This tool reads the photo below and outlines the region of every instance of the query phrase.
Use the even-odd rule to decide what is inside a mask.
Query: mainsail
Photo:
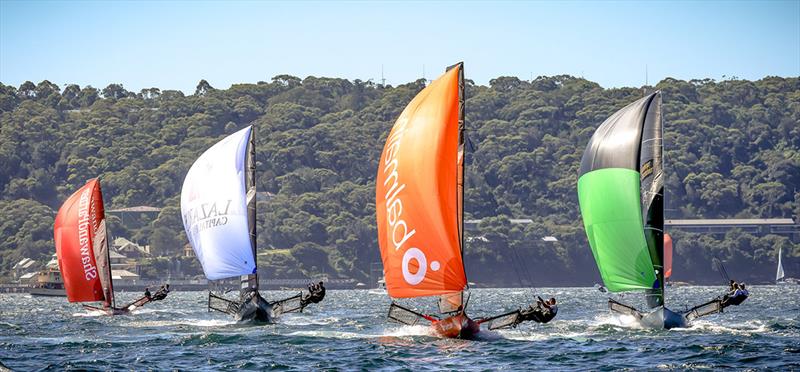
[[[782,263],[782,247],[779,247],[778,260],[777,270],[776,275],[776,283],[785,277],[784,269]]]
[[[99,180],[93,178],[67,199],[58,211],[54,226],[54,238],[59,267],[62,275],[69,302],[81,302],[102,301],[106,307],[114,307],[114,298],[103,201]]]
[[[420,92],[403,111],[390,132],[380,160],[376,183],[376,208],[379,242],[384,268],[387,291],[391,297],[414,297],[439,295],[463,291],[467,285],[462,256],[464,136],[463,109],[463,64],[458,63]]]
[[[596,130],[582,157],[578,183],[578,193],[581,211],[589,243],[606,287],[613,292],[644,290],[648,292],[648,304],[653,308],[663,303],[663,222],[662,117],[660,92],[656,92],[634,102],[612,115]]]
[[[188,172],[183,184],[181,196],[181,209],[184,226],[190,242],[203,268],[206,277],[210,280],[217,280],[241,276],[255,279],[256,269],[255,240],[255,195],[254,178],[251,173],[254,169],[252,154],[252,127],[248,127],[228,136],[207,150],[197,159]],[[249,281],[257,284],[257,279]]]

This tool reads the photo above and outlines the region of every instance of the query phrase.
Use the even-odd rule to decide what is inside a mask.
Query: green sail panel
[[[652,288],[657,279],[654,270],[645,236],[641,209],[640,174],[634,170],[622,168],[602,168],[585,173],[578,179],[578,195],[585,228],[592,251],[606,288],[613,292],[647,290]]]

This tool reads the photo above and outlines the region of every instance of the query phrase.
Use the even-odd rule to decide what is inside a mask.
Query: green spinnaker
[[[588,239],[595,259],[607,290],[615,292],[651,289],[656,278],[644,234],[640,198],[640,175],[637,171],[621,168],[602,168],[583,174],[578,181],[579,202]]]

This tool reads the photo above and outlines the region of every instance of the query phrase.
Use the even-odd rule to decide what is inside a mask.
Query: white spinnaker
[[[780,247],[779,250],[778,259],[778,263],[776,277],[776,282],[784,278],[785,275],[783,266],[782,265],[782,247]]]
[[[183,184],[181,196],[181,212],[186,233],[208,279],[215,280],[256,273],[256,266],[249,234],[247,211],[245,178],[247,149],[252,127],[247,127],[225,138],[204,152],[194,163],[187,174]]]

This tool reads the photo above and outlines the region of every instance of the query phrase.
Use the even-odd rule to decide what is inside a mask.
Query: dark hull
[[[259,295],[254,296],[248,301],[242,304],[235,316],[238,323],[263,323],[272,324],[274,323],[274,319],[272,315],[272,306],[264,299]]]
[[[99,307],[83,304],[82,306],[86,309],[92,311],[100,311],[105,313],[105,315],[125,315],[130,314],[130,310],[118,308],[108,307],[109,308],[103,307]]]
[[[476,337],[480,330],[479,324],[471,319],[465,313],[459,313],[459,314],[433,322],[431,326],[435,333],[439,336],[449,338],[472,339]]]

